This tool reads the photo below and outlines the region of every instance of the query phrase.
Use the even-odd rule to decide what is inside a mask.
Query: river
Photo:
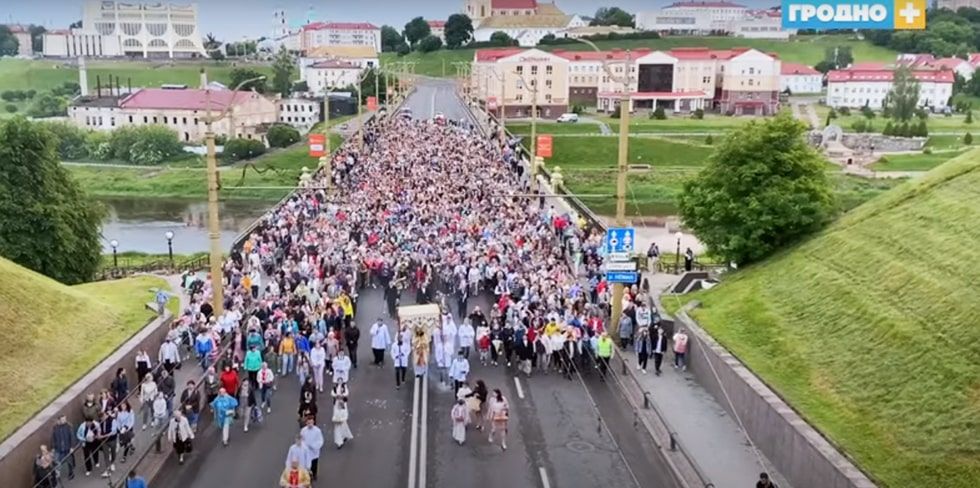
[[[103,250],[107,253],[113,252],[110,243],[114,238],[119,243],[118,252],[131,251],[158,254],[168,253],[166,231],[174,231],[173,250],[175,254],[186,254],[209,251],[207,201],[193,200],[146,198],[107,198],[99,200],[107,207],[107,214],[102,226]],[[222,249],[230,248],[236,236],[272,207],[272,202],[244,200],[233,200],[220,203],[220,216]]]

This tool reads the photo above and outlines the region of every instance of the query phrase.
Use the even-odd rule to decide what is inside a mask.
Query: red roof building
[[[847,69],[830,71],[827,76],[827,103],[832,107],[848,107],[855,108],[867,106],[873,109],[881,109],[885,98],[892,88],[896,69],[889,67],[874,68],[866,67],[852,67]],[[911,76],[919,83],[919,105],[924,107],[941,108],[946,107],[951,96],[954,74],[951,70],[933,69],[911,69]]]
[[[781,75],[822,75],[819,71],[811,67],[802,64],[786,62],[785,61],[781,63]]]
[[[314,30],[380,30],[379,27],[367,22],[316,22],[303,26],[303,31]]]
[[[828,73],[828,81],[833,82],[884,82],[891,83],[894,78],[894,70],[888,69],[871,70],[869,69],[847,69],[843,70],[833,70]],[[921,82],[944,83],[953,83],[954,79],[954,75],[951,71],[945,70],[914,70],[910,73],[915,80]]]
[[[537,0],[492,0],[491,7],[494,10],[499,10],[506,9],[510,10],[523,9],[537,9]]]
[[[446,21],[440,20],[428,20],[427,23],[432,29],[444,29],[446,24]]]
[[[122,100],[120,107],[124,109],[192,110],[197,111],[207,110],[208,90],[194,89],[178,89],[146,88],[138,91]],[[210,90],[210,104],[211,110],[222,111],[232,103],[243,104],[258,94],[250,91]]]
[[[507,48],[480,49],[475,52],[475,62],[495,62],[502,58],[504,58],[525,51],[523,48],[511,47]]]
[[[723,8],[742,9],[746,9],[746,6],[726,1],[684,1],[680,2],[676,2],[665,7],[666,9],[673,8]]]

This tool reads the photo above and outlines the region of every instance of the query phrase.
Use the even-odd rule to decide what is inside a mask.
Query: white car
[[[558,123],[562,123],[564,122],[571,123],[575,123],[579,121],[579,118],[578,114],[572,113],[565,113],[560,116],[557,120]]]

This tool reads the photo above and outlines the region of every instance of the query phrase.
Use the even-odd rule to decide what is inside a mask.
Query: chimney
[[[81,56],[78,58],[79,62],[79,74],[80,96],[88,96],[88,89],[87,70],[84,57]]]
[[[202,68],[201,67],[200,74],[200,89],[205,90],[203,89],[207,89],[208,85],[208,80],[206,71]]]
[[[127,94],[131,94],[133,93],[132,86],[131,77],[128,77],[127,80],[128,90]]]
[[[100,75],[97,75],[97,95],[100,99],[101,97],[101,82]]]

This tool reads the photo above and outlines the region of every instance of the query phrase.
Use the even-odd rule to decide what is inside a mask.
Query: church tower
[[[472,21],[474,27],[477,27],[483,19],[491,16],[492,0],[465,0],[464,5],[464,12]]]

